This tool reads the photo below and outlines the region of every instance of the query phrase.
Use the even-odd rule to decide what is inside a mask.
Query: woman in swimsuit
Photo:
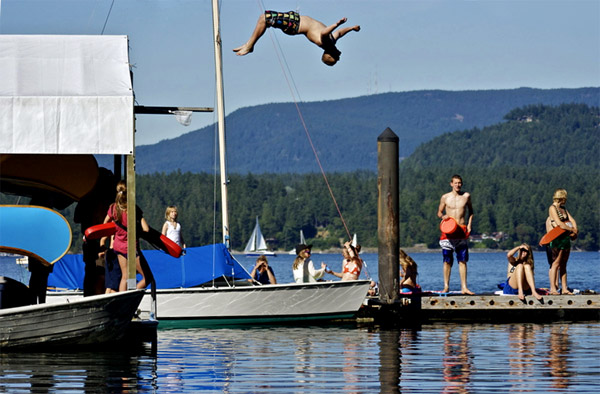
[[[401,269],[400,292],[402,293],[417,292],[421,292],[421,287],[417,283],[417,277],[418,273],[417,266],[416,262],[401,249],[400,250],[399,257],[399,261]]]
[[[342,273],[335,272],[329,269],[326,272],[335,276],[341,278],[342,281],[358,280],[362,269],[363,263],[362,259],[358,255],[356,249],[352,246],[350,241],[346,241],[342,250],[342,255],[344,259],[342,263]]]
[[[525,243],[514,248],[507,253],[508,267],[507,278],[503,290],[503,294],[507,294],[518,295],[519,300],[524,300],[526,295],[533,295],[537,300],[541,300],[542,296],[537,293],[534,278],[534,260],[530,245]],[[518,251],[517,258],[514,257]]]
[[[560,236],[549,243],[549,247],[551,252],[551,259],[552,261],[549,272],[550,288],[550,294],[554,295],[558,294],[559,276],[562,287],[562,294],[573,294],[568,290],[567,281],[567,273],[566,269],[571,247],[571,240],[577,239],[578,230],[576,221],[573,217],[566,209],[567,191],[564,189],[556,189],[553,196],[553,203],[549,208],[549,216],[552,227],[560,227],[567,231]]]

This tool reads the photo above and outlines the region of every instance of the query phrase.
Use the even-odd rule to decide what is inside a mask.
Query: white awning
[[[133,150],[134,103],[129,64],[127,36],[4,35],[0,35],[0,153],[61,154],[131,154]]]

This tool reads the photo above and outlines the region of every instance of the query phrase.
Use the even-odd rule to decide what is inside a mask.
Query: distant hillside
[[[388,126],[400,137],[400,157],[407,157],[422,143],[449,132],[483,127],[501,122],[505,114],[515,108],[533,104],[558,105],[564,103],[582,103],[596,106],[600,101],[600,88],[558,89],[548,90],[522,88],[510,90],[467,91],[418,91],[399,93],[389,93],[330,101],[300,103],[301,112],[325,170],[329,172],[347,172],[361,169],[376,170],[376,138]],[[229,173],[305,173],[318,171],[317,164],[293,102],[241,108],[226,117],[227,134],[228,168]],[[137,147],[137,170],[140,174],[181,170],[183,172],[211,172],[214,165],[214,126],[209,126],[157,144]]]
[[[575,105],[564,104],[556,107],[534,105],[513,110],[505,116],[506,122],[481,129],[476,128],[465,131],[443,134],[418,147],[413,154],[402,163],[403,168],[444,167],[449,168],[510,166],[519,167],[568,167],[589,166],[600,169],[600,128],[599,124],[600,114],[600,107],[589,107],[583,104]]]

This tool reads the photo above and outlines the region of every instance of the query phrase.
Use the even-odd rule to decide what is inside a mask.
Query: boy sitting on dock
[[[255,29],[250,38],[245,44],[232,50],[238,55],[242,56],[252,52],[255,44],[264,33],[268,27],[273,27],[281,29],[285,34],[292,35],[304,34],[308,40],[315,44],[324,50],[322,57],[323,63],[332,66],[336,64],[340,57],[341,53],[335,45],[338,40],[350,31],[359,31],[361,27],[357,25],[337,30],[336,29],[347,21],[347,18],[340,19],[337,23],[327,26],[321,22],[305,15],[300,15],[296,12],[292,11],[284,12],[271,11],[267,10],[258,19]]]

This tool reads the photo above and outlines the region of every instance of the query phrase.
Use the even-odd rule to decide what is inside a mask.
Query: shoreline
[[[441,253],[441,248],[432,249],[422,246],[413,246],[400,248],[408,254],[417,253]],[[511,249],[500,249],[478,248],[470,248],[468,252],[475,253],[506,253]],[[312,249],[315,254],[341,254],[341,248],[330,248],[328,249]],[[367,247],[362,249],[361,254],[367,253],[372,254],[378,254],[378,248]],[[278,255],[289,255],[289,250],[275,250],[274,252]],[[243,250],[239,251],[233,250],[230,253],[238,255],[245,254]],[[572,249],[571,252],[585,252],[585,250],[576,249]],[[535,250],[533,251],[543,253],[544,250],[539,251]]]

